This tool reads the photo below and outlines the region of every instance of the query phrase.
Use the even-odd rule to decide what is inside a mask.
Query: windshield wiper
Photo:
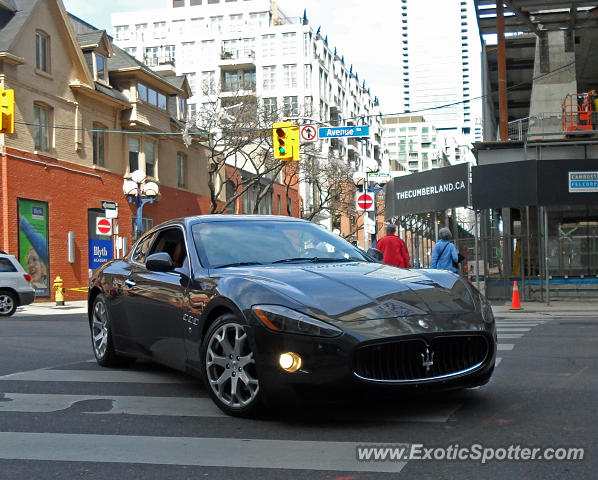
[[[297,257],[291,258],[283,259],[272,262],[273,264],[284,263],[323,263],[336,262],[359,261],[363,261],[354,257],[346,258],[308,257]]]
[[[263,263],[257,262],[237,262],[228,264],[217,265],[212,268],[224,268],[229,267],[244,266],[259,265],[263,265]]]

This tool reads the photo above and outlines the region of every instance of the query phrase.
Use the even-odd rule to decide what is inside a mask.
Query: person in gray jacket
[[[435,245],[432,253],[431,268],[447,270],[457,273],[456,265],[458,265],[458,254],[455,245],[451,242],[452,234],[448,228],[445,227],[440,229],[438,233],[439,239]]]

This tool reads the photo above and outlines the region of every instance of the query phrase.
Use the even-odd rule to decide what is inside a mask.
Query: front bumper
[[[255,343],[260,347],[254,349],[261,387],[272,395],[282,395],[289,394],[295,397],[324,399],[338,397],[346,394],[357,395],[361,392],[382,397],[423,392],[445,391],[482,385],[488,382],[494,369],[496,354],[496,342],[494,334],[490,331],[466,332],[485,337],[488,345],[488,351],[483,360],[473,368],[450,375],[412,380],[374,380],[361,377],[356,373],[355,360],[357,349],[372,342],[364,342],[346,332],[336,338],[327,338],[275,333],[263,327],[256,327],[254,331]],[[281,369],[277,360],[282,352],[293,352],[299,354],[303,360],[302,368],[294,373],[289,373]],[[407,337],[396,337],[384,341],[402,340]],[[439,335],[450,335],[457,332],[447,332]]]

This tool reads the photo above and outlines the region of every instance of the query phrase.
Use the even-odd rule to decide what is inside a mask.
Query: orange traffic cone
[[[518,289],[517,281],[514,281],[514,283],[512,295],[512,304],[510,310],[522,310],[523,308],[521,307],[519,294]]]

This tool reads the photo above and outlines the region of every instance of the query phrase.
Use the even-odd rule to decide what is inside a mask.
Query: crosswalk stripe
[[[501,339],[515,339],[520,338],[524,335],[520,333],[501,333],[499,330],[498,334],[498,338],[499,342]]]
[[[502,359],[502,357],[496,357],[495,363],[495,367],[496,367],[501,363]]]
[[[0,412],[43,413],[55,412],[67,409],[79,402],[93,400],[107,400],[112,402],[110,408],[104,411],[93,411],[84,413],[101,414],[117,414],[188,417],[229,417],[216,407],[210,398],[202,397],[160,397],[138,396],[87,395],[55,394],[4,393],[0,402]],[[398,411],[394,406],[389,409],[382,407],[376,410],[367,410],[360,413],[360,420],[379,420],[400,422],[445,423],[462,404],[456,402],[436,405],[432,411],[428,406],[410,408],[408,412]],[[354,418],[354,413],[339,411],[332,416],[337,420]],[[331,413],[326,413],[329,418]]]
[[[508,351],[513,349],[514,348],[514,344],[509,344],[499,343],[497,346],[497,350],[500,351]]]
[[[498,327],[497,330],[499,332],[527,332],[531,331],[531,328],[513,327]]]
[[[40,369],[29,371],[21,372],[0,376],[0,380],[46,381],[51,382],[86,382],[133,383],[150,383],[154,384],[161,383],[189,383],[193,382],[193,378],[173,372],[168,373],[158,372],[151,372],[127,370],[64,370]]]
[[[280,469],[394,473],[402,470],[407,462],[357,461],[356,449],[364,443],[351,442],[278,440],[223,438],[167,437],[47,433],[0,432],[0,459],[128,463]],[[380,444],[379,446],[410,448],[408,444]]]

